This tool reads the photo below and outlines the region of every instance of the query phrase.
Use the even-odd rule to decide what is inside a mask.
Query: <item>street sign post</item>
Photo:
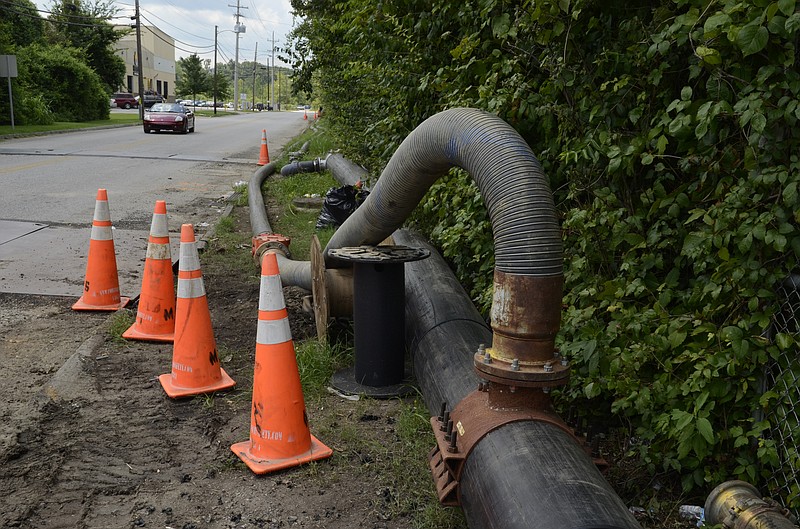
[[[8,90],[10,106],[10,113],[12,130],[15,129],[12,91],[11,78],[18,76],[17,69],[16,55],[0,55],[0,77],[6,77],[8,81]]]

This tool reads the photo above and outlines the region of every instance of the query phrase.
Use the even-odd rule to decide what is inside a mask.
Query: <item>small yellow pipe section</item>
[[[787,517],[788,511],[771,500],[762,499],[758,490],[751,484],[741,481],[728,481],[716,487],[709,495],[705,504],[705,523],[711,525],[721,524],[727,529],[797,529],[796,525]]]

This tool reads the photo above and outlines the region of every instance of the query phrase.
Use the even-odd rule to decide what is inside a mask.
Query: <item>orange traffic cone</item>
[[[261,143],[260,156],[257,165],[262,166],[267,164],[270,162],[267,142],[266,131],[265,129],[262,129],[262,138]]]
[[[282,289],[277,260],[272,252],[263,257],[262,268],[251,415],[250,440],[231,445],[231,449],[255,474],[263,474],[331,456],[333,451],[310,434],[297,364]]]
[[[155,205],[150,231],[140,295],[135,322],[122,335],[125,339],[173,342],[175,325],[175,294],[165,201],[159,200]]]
[[[304,109],[304,120],[307,120],[308,119],[307,114],[307,110]]]
[[[176,310],[175,311],[175,332],[171,374],[160,375],[159,379],[167,395],[172,398],[208,393],[233,387],[235,383],[221,367],[211,324],[210,313],[208,306],[192,224],[183,224],[181,228],[181,237]]]
[[[110,213],[108,202],[107,190],[100,188],[97,193],[84,285],[84,292],[80,299],[72,306],[72,310],[85,311],[115,311],[123,307],[129,302],[129,298],[120,296],[120,292]]]

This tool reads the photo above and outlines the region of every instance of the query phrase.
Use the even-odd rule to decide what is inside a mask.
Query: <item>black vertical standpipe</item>
[[[362,394],[375,398],[391,398],[410,392],[412,388],[405,380],[405,263],[427,258],[431,252],[426,249],[387,245],[337,248],[330,252],[333,257],[353,264],[353,310],[355,353],[355,364],[353,369],[346,369],[334,374],[330,383],[335,389],[348,394]]]
[[[361,263],[355,262],[353,266],[353,277],[354,291],[358,293],[353,300],[353,315],[355,331],[355,382],[368,386],[378,387],[399,384],[404,380],[405,339],[405,306],[404,263]]]

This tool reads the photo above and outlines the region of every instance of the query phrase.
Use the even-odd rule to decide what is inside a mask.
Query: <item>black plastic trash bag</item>
[[[326,193],[321,211],[315,226],[317,230],[332,226],[338,227],[362,204],[370,193],[362,188],[360,181],[354,185],[347,185],[339,187],[330,188]]]

